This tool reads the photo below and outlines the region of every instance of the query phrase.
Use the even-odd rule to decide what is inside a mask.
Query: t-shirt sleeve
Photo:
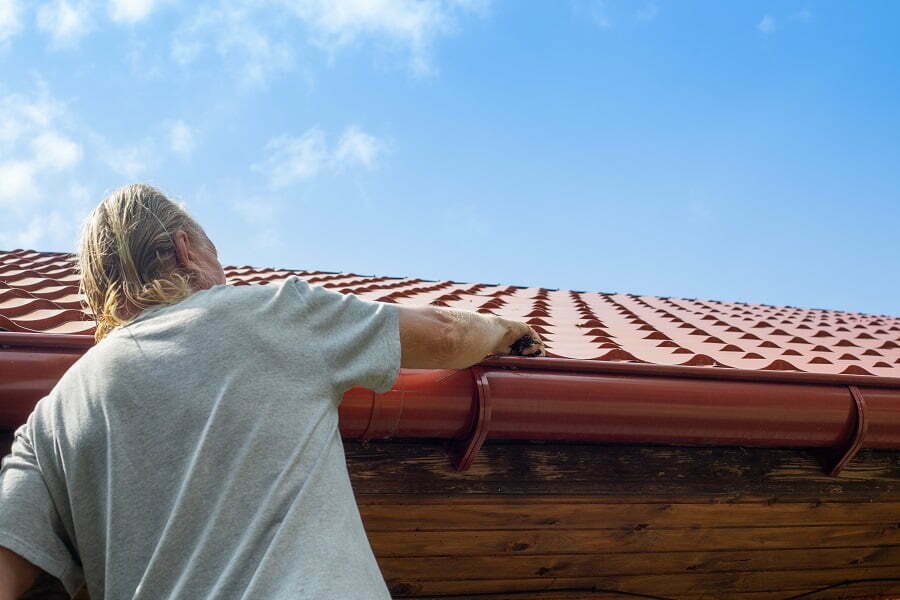
[[[4,546],[60,580],[70,595],[74,595],[84,582],[82,567],[73,552],[74,546],[71,542],[43,477],[32,440],[34,412],[27,422],[16,429],[9,455],[3,456],[0,471],[0,546]]]
[[[297,277],[292,277],[291,282],[297,289],[304,301],[304,320],[314,343],[313,348],[321,354],[337,388],[342,393],[354,386],[361,386],[382,394],[389,391],[399,375],[401,356],[399,329],[399,305],[369,300],[351,293],[345,294],[324,287],[311,284]]]

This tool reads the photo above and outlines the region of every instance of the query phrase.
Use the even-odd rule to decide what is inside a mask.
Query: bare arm
[[[0,600],[16,600],[32,586],[41,569],[7,548],[0,546]]]
[[[544,356],[545,352],[539,335],[527,324],[477,312],[429,306],[415,307],[404,307],[400,306],[401,368],[463,369],[478,363],[490,354],[504,355],[513,354]],[[516,341],[529,334],[534,342],[521,347],[511,348]]]
[[[478,313],[473,311],[443,309],[454,324],[455,340],[454,346],[455,351],[450,368],[460,369],[469,367],[481,361],[489,354],[506,355],[513,353],[511,345],[523,336],[531,334],[537,343],[522,350],[522,354],[535,352],[543,349],[539,336],[527,324],[502,318],[495,315]]]

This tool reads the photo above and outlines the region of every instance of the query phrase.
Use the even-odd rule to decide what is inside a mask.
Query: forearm
[[[509,347],[516,339],[516,333],[515,323],[497,316],[469,311],[440,308],[441,312],[453,323],[453,354],[452,363],[450,368],[461,369],[469,367],[481,361],[489,354],[503,354],[508,352]]]
[[[0,600],[16,600],[31,587],[40,572],[39,568],[17,554],[4,547],[0,546]]]

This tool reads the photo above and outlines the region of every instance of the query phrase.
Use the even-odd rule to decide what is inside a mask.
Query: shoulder
[[[290,275],[283,279],[267,282],[253,282],[246,284],[236,285],[230,284],[214,286],[208,289],[197,292],[187,299],[186,302],[213,303],[227,303],[244,300],[251,300],[273,296],[283,293],[289,293],[294,294],[307,291],[310,286],[306,281],[295,275]]]

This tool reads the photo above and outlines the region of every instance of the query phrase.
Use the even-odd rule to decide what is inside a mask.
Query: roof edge
[[[643,363],[561,358],[506,356],[492,356],[477,363],[483,366],[516,370],[565,372],[573,374],[580,373],[616,374],[634,376],[696,378],[729,381],[749,381],[790,383],[810,385],[854,385],[868,387],[900,389],[900,377],[884,377],[875,375],[825,374],[783,370],[753,370],[728,367],[704,366],[664,365]],[[0,348],[35,348],[86,349],[95,344],[94,337],[90,335],[0,332]]]
[[[867,387],[900,388],[900,378],[871,375],[836,374],[824,374],[783,370],[753,370],[728,367],[704,366],[664,365],[644,363],[577,359],[537,357],[500,356],[483,359],[478,365],[528,371],[562,371],[570,373],[585,373],[616,374],[634,376],[695,378],[731,381],[747,381],[792,383],[812,385],[854,385]]]

